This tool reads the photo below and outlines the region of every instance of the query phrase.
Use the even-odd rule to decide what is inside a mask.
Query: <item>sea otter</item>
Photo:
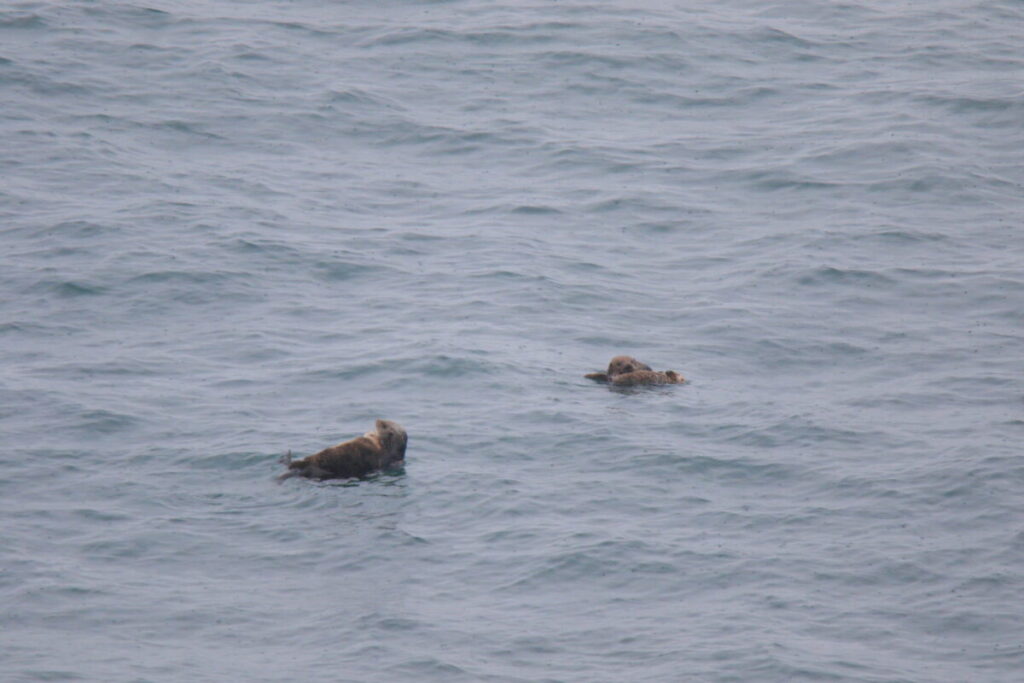
[[[278,477],[279,482],[294,475],[320,479],[363,477],[370,473],[403,464],[408,438],[405,429],[393,421],[378,419],[375,425],[377,430],[327,449],[300,460],[292,461],[290,452],[280,460],[290,469]]]
[[[585,375],[586,378],[609,383],[618,386],[656,385],[669,384],[681,384],[686,380],[674,371],[653,371],[651,367],[630,356],[616,356],[610,362],[606,373],[592,373]]]

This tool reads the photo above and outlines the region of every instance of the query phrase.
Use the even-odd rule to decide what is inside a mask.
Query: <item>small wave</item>
[[[626,69],[634,63],[632,57],[613,57],[606,53],[574,50],[556,50],[537,53],[534,58],[545,64],[547,68],[558,69],[583,66],[590,66],[599,67],[603,70],[607,69],[618,70]]]
[[[389,109],[398,110],[403,108],[397,102],[387,99],[381,97],[359,88],[352,87],[344,90],[329,90],[323,98],[329,105],[338,104],[383,107]]]
[[[103,559],[113,561],[118,561],[126,559],[138,559],[156,554],[162,545],[157,539],[137,537],[131,538],[124,538],[94,541],[85,543],[80,547],[80,551],[95,559]]]
[[[556,215],[562,213],[560,210],[554,207],[543,205],[521,205],[512,209],[511,213],[515,214],[536,215]]]
[[[254,237],[237,237],[224,242],[224,247],[237,253],[272,256],[277,260],[281,260],[291,263],[298,263],[305,257],[300,250],[288,243],[279,240]]]
[[[790,172],[781,170],[758,172],[749,174],[749,179],[753,181],[753,187],[760,189],[770,191],[790,190],[797,191],[828,189],[832,190],[842,185],[842,183],[822,180],[816,180]]]
[[[672,451],[636,454],[631,461],[630,468],[634,465],[670,469],[678,473],[734,481],[784,481],[792,479],[797,473],[792,466],[769,462],[761,462],[756,459],[719,457],[708,455],[690,455]],[[739,443],[750,443],[751,433],[745,430],[732,436],[724,436],[723,440]],[[759,448],[764,446],[760,438],[754,438],[753,445]],[[724,432],[734,432],[736,428],[725,428]]]
[[[36,14],[25,14],[9,12],[0,13],[0,29],[27,29],[46,28],[48,23],[40,16]]]
[[[365,48],[381,46],[389,47],[403,45],[410,43],[428,43],[451,42],[457,41],[459,37],[458,32],[436,29],[412,28],[403,28],[390,31],[359,41],[356,46]]]
[[[443,680],[447,681],[468,680],[478,680],[470,671],[432,656],[425,657],[415,657],[385,668],[387,671],[399,678],[405,678],[425,680]]]
[[[223,136],[201,130],[199,124],[187,121],[174,119],[160,122],[153,125],[154,129],[170,131],[177,133],[182,133],[191,137],[201,138],[208,141],[213,140],[224,140]]]
[[[921,230],[905,229],[891,229],[889,230],[881,230],[870,234],[870,236],[881,241],[896,244],[908,244],[938,242],[945,241],[949,239],[948,235],[935,232],[926,232]]]
[[[763,41],[769,43],[777,42],[802,47],[808,48],[816,45],[816,43],[797,36],[784,30],[768,26],[761,28],[756,31],[757,37],[753,39],[755,43]]]
[[[17,334],[41,336],[47,336],[68,335],[74,333],[78,328],[70,326],[63,326],[44,324],[36,322],[13,321],[9,322],[0,323],[0,335],[5,334]]]
[[[979,112],[983,113],[1012,111],[1024,108],[1019,93],[1016,97],[1010,98],[925,95],[919,95],[915,98],[920,102],[947,109],[956,113],[974,113]]]
[[[107,410],[92,410],[81,414],[75,428],[84,432],[98,434],[107,434],[127,431],[136,428],[141,422],[138,418],[124,413],[119,413]]]
[[[824,266],[817,268],[810,272],[797,277],[797,281],[800,285],[819,287],[823,285],[843,285],[885,287],[891,286],[895,283],[893,279],[877,271]]]
[[[493,369],[489,363],[476,359],[443,355],[436,355],[412,362],[412,369],[426,376],[445,378],[457,378],[493,374]]]
[[[271,56],[266,53],[250,49],[243,48],[232,57],[240,61],[255,62],[263,62],[272,63],[275,61]]]
[[[362,48],[386,47],[390,48],[409,45],[467,44],[480,47],[494,47],[506,45],[520,47],[526,44],[548,43],[555,39],[552,31],[561,31],[567,26],[559,22],[540,22],[522,26],[496,26],[475,30],[460,30],[429,28],[404,28],[389,30],[358,41],[357,45]]]
[[[116,4],[108,6],[99,5],[95,6],[86,5],[82,10],[85,14],[106,20],[121,22],[128,21],[132,27],[144,26],[150,28],[160,28],[171,22],[173,15],[166,11],[149,7],[126,4]]]
[[[938,193],[945,194],[947,198],[952,197],[962,197],[969,193],[970,189],[966,187],[961,179],[952,175],[941,169],[934,169],[926,167],[916,167],[901,170],[899,177],[871,183],[866,186],[867,192],[888,192],[907,193],[915,196],[920,195],[932,195]]]
[[[71,281],[51,284],[50,287],[58,296],[66,298],[72,298],[86,296],[94,296],[106,293],[106,288],[96,285],[87,284],[79,282],[72,282]]]
[[[382,267],[363,262],[345,261],[340,260],[327,263],[319,263],[314,265],[313,269],[320,279],[332,282],[354,280],[382,270]]]

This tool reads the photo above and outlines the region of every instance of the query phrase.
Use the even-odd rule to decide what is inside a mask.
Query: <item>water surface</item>
[[[1024,104],[1023,9],[1018,2],[717,3],[456,2],[39,2],[0,8],[0,485],[0,660],[5,680],[246,681],[1017,681],[1024,666],[1024,467],[1019,447],[1024,433],[1024,241]],[[284,451],[304,455],[365,432],[378,416],[400,421],[411,434],[406,469],[361,482],[274,481]],[[621,352],[689,377],[687,386],[620,391],[582,379]]]

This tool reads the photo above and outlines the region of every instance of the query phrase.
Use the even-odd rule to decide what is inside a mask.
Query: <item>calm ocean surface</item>
[[[7,681],[908,681],[1023,681],[1024,673],[1024,5],[1019,0],[910,2],[420,2],[44,1],[0,4],[0,680]],[[400,421],[411,435],[405,470],[358,482],[274,481],[283,452],[305,455],[369,430],[377,416]],[[583,379],[622,352],[691,379],[683,386],[619,391]]]

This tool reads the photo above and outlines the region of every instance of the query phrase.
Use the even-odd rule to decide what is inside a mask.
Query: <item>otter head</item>
[[[617,356],[612,359],[609,364],[607,373],[609,377],[644,370],[650,371],[651,367],[630,356]]]
[[[389,462],[396,462],[404,459],[408,439],[407,434],[404,428],[396,422],[388,420],[378,419],[376,423],[377,436],[382,448],[388,455]]]

